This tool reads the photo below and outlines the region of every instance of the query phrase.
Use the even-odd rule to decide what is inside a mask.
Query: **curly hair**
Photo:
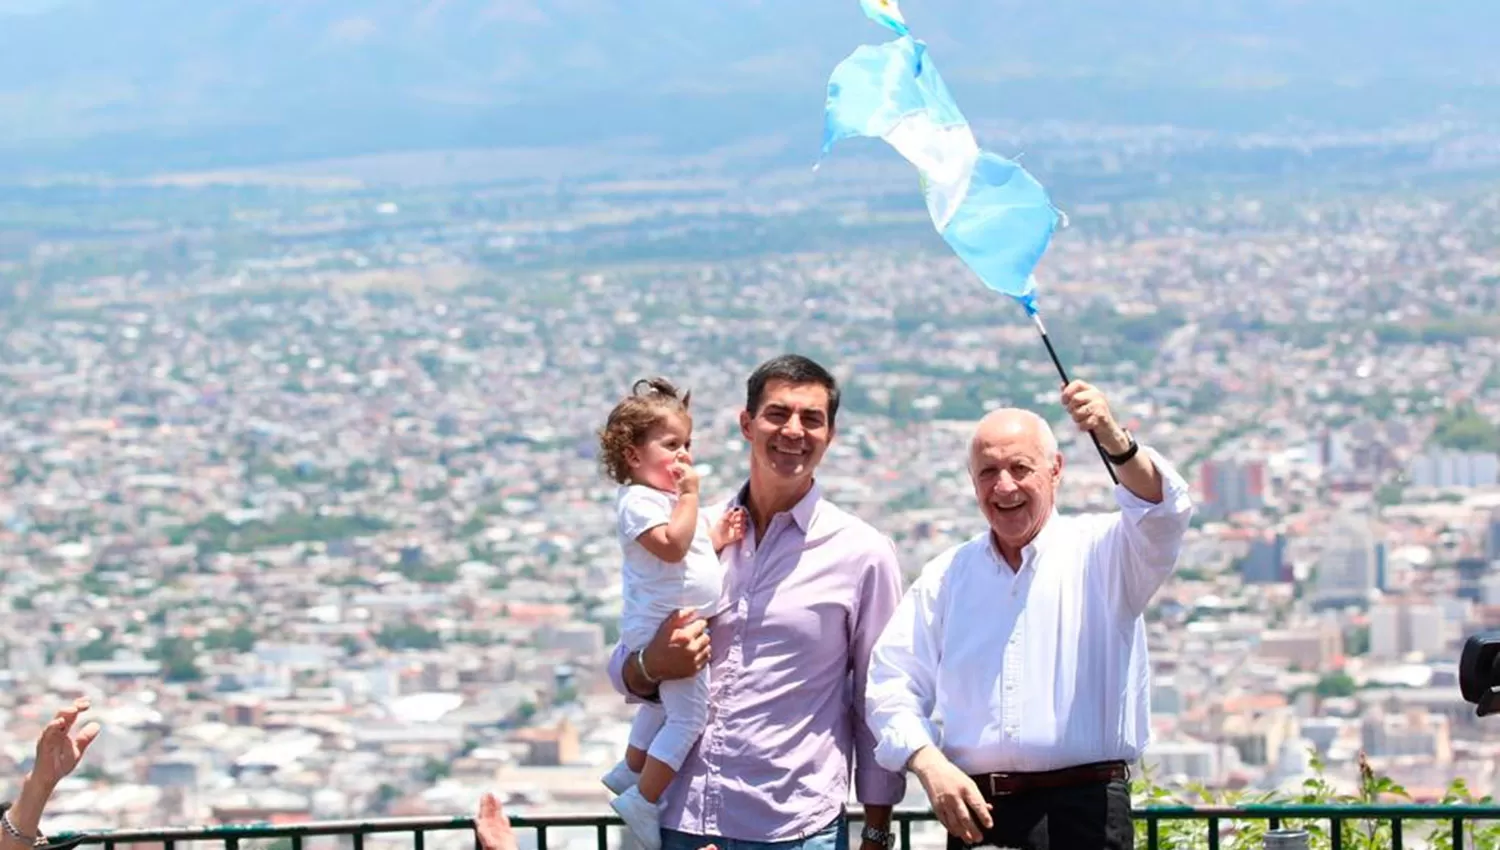
[[[598,432],[601,462],[607,476],[618,484],[630,483],[630,472],[626,450],[642,443],[652,429],[670,415],[682,415],[691,423],[689,409],[691,391],[679,394],[678,389],[663,377],[636,380],[629,395],[616,404],[610,413],[604,427]]]

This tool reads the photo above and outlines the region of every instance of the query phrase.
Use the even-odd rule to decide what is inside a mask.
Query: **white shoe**
[[[609,771],[601,777],[602,783],[613,793],[617,795],[623,794],[629,789],[638,785],[640,774],[630,769],[625,761],[621,760]]]
[[[661,850],[661,838],[660,813],[658,806],[646,800],[641,794],[638,787],[631,786],[622,794],[611,801],[610,806],[622,819],[627,827],[635,836],[645,850]]]

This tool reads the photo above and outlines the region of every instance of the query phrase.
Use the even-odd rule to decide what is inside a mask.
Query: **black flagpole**
[[[1031,315],[1048,353],[1062,381],[1065,388],[1070,380],[1056,353],[1039,313],[1033,311]],[[1098,440],[1097,436],[1089,432],[1095,446],[1113,483],[1118,485],[1119,481],[1113,466]]]

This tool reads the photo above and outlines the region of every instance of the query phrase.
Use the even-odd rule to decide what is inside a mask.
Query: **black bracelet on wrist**
[[[1114,466],[1120,466],[1126,464],[1135,457],[1139,450],[1139,446],[1133,435],[1126,431],[1126,435],[1129,441],[1128,447],[1122,452],[1118,454],[1111,454],[1105,450],[1107,460]]]

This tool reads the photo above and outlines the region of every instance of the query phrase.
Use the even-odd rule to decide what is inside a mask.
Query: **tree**
[[[204,648],[210,651],[227,648],[242,653],[251,651],[259,639],[256,633],[245,625],[240,625],[228,630],[218,629],[209,632],[204,639]]]
[[[1370,630],[1367,625],[1353,627],[1345,633],[1345,655],[1356,656],[1367,654],[1370,648]]]
[[[112,640],[112,630],[105,630],[98,638],[80,647],[76,654],[79,662],[100,661],[106,661],[112,659],[120,646]]]
[[[1355,681],[1346,673],[1341,671],[1323,675],[1315,687],[1315,693],[1322,698],[1351,696],[1357,689]]]
[[[531,720],[538,712],[538,705],[528,700],[522,702],[517,708],[515,714],[515,719],[518,725],[524,726],[528,724]]]
[[[1484,452],[1500,452],[1500,428],[1476,411],[1472,404],[1462,404],[1447,411],[1440,417],[1432,436],[1432,443],[1442,447],[1461,451]]]
[[[191,641],[179,638],[165,638],[149,653],[149,657],[159,660],[163,663],[165,680],[169,682],[189,682],[201,680],[203,676],[197,665],[197,649]]]
[[[375,636],[376,643],[383,648],[392,650],[409,649],[423,650],[439,648],[442,644],[442,640],[438,633],[414,623],[385,625]]]
[[[424,781],[430,784],[435,783],[439,780],[445,778],[451,774],[451,765],[447,762],[432,758],[429,758],[425,763],[422,770]]]

